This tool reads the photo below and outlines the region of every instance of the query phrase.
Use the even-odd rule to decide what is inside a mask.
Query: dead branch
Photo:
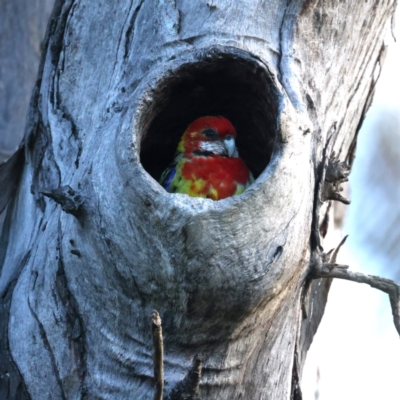
[[[162,400],[163,395],[164,381],[163,352],[163,341],[161,319],[158,312],[154,309],[152,316],[152,332],[153,336],[154,358],[154,376],[156,384],[156,390],[154,396],[154,400]]]
[[[318,263],[314,265],[311,277],[312,279],[327,278],[334,278],[343,279],[355,282],[367,284],[376,289],[383,291],[389,295],[395,327],[400,335],[400,286],[391,280],[377,276],[369,275],[361,273],[349,271],[348,266],[329,262],[330,263]]]
[[[202,400],[196,397],[198,393],[202,370],[202,361],[198,355],[196,355],[193,360],[191,368],[185,378],[177,384],[170,394],[167,400],[184,400],[188,399],[195,400]]]

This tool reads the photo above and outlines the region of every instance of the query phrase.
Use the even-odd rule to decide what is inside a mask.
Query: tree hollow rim
[[[279,157],[282,141],[279,122],[285,96],[275,76],[271,73],[268,65],[258,57],[249,52],[231,46],[212,46],[193,52],[185,52],[171,60],[157,65],[153,69],[141,83],[138,89],[141,93],[138,100],[138,105],[133,124],[134,139],[143,173],[157,182],[158,192],[163,192],[169,196],[176,196],[176,194],[166,192],[158,182],[161,174],[172,161],[178,141],[189,123],[200,116],[211,115],[221,115],[230,119],[238,132],[238,146],[240,154],[257,180],[240,197],[245,195],[254,184],[269,177],[268,168],[272,160]]]

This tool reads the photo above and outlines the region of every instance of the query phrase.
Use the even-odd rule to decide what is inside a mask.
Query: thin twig
[[[192,365],[185,378],[179,382],[173,389],[168,396],[167,400],[182,400],[186,399],[197,400],[202,400],[196,397],[199,391],[199,386],[201,378],[202,370],[202,361],[198,355],[196,355],[193,360]]]
[[[156,389],[154,397],[154,400],[162,400],[163,396],[164,380],[163,352],[163,341],[161,319],[159,313],[154,309],[152,316],[152,332],[153,336],[154,358],[154,376],[156,384]]]
[[[348,270],[348,266],[331,263],[322,263],[318,265],[314,265],[313,271],[311,277],[312,279],[327,278],[334,278],[343,279],[355,282],[368,284],[372,287],[382,291],[389,295],[395,327],[400,335],[400,286],[395,283],[394,281],[381,277],[354,272]]]
[[[192,367],[187,377],[187,390],[191,396],[196,396],[198,393],[202,370],[202,361],[198,355],[196,355],[193,360]]]
[[[330,257],[330,263],[332,263],[336,264],[337,257],[340,250],[343,245],[346,241],[348,237],[348,235],[346,235],[339,244],[333,251]]]

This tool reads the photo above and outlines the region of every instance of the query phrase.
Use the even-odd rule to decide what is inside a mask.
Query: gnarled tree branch
[[[347,235],[342,241],[338,247],[334,250],[332,259],[328,257],[328,262],[323,261],[325,257],[323,255],[317,262],[313,262],[310,275],[311,279],[328,278],[333,278],[342,279],[359,283],[367,284],[374,288],[387,293],[389,297],[392,310],[394,324],[400,336],[400,286],[398,285],[392,280],[382,277],[355,272],[350,271],[348,265],[338,264],[336,262],[336,257],[339,249],[347,237]]]

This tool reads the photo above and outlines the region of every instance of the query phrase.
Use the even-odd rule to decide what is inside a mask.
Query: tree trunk
[[[154,395],[152,313],[155,308],[161,316],[164,345],[164,398],[187,398],[175,394],[190,370],[196,355],[202,362],[199,399],[301,399],[298,381],[306,353],[323,313],[330,280],[308,282],[309,267],[322,253],[319,230],[326,231],[326,209],[330,199],[340,199],[337,193],[327,193],[329,166],[336,165],[331,152],[352,163],[358,129],[371,98],[387,25],[394,11],[394,2],[294,1],[142,1],[101,2],[57,0],[48,29],[38,81],[34,91],[25,138],[25,163],[15,192],[8,191],[1,200],[6,206],[0,246],[2,319],[5,328],[1,331],[10,380],[20,387],[20,396],[33,399],[151,399]],[[167,192],[156,182],[171,160],[181,134],[194,118],[206,115],[225,115],[237,127],[239,151],[257,179],[244,194],[217,202]],[[20,163],[16,155],[0,173],[4,181],[18,178],[9,165]]]

